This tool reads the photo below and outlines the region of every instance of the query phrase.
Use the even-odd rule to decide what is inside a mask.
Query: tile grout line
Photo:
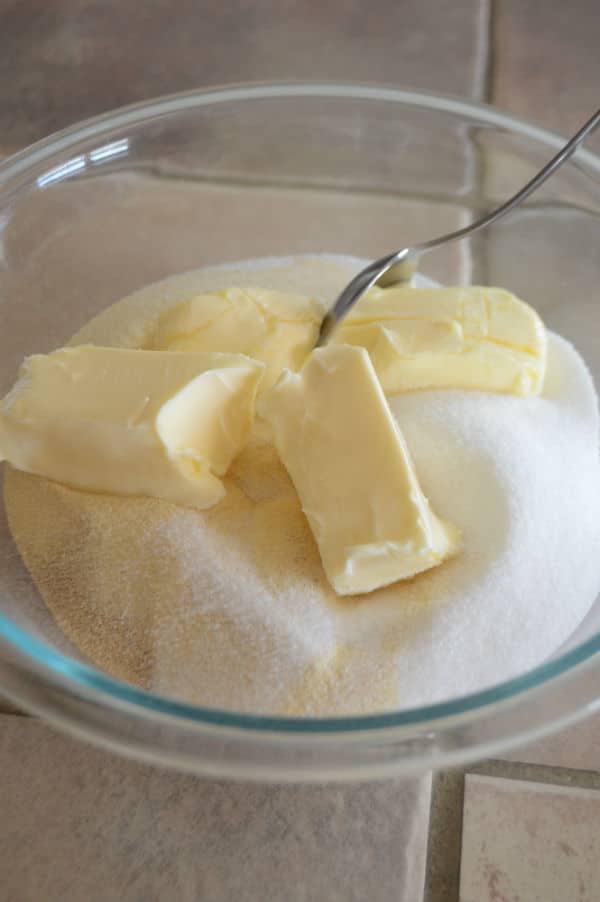
[[[464,773],[508,780],[571,788],[591,789],[600,790],[600,771],[530,763],[523,761],[516,761],[501,759],[486,759],[478,764],[468,767]]]
[[[480,10],[478,24],[475,59],[474,84],[474,94],[476,99],[483,102],[488,102],[491,82],[494,16],[494,0],[480,0]],[[480,145],[478,129],[473,128],[468,131],[468,141],[473,163],[473,185],[475,189],[475,204],[470,208],[471,218],[475,218],[485,211],[481,207],[481,198],[484,194],[486,179],[486,170],[485,151]],[[470,284],[488,284],[487,235],[477,233],[468,240],[468,246],[471,250],[470,259]]]
[[[481,45],[485,50],[485,60],[482,64],[480,77],[481,81],[480,100],[486,103],[492,103],[493,99],[496,56],[495,47],[495,35],[497,8],[497,0],[481,0],[486,4],[485,13],[482,17],[481,34]],[[481,262],[478,270],[472,274],[476,283],[489,284],[490,279],[489,250],[489,236],[485,229],[481,235],[475,237],[475,247],[479,248]],[[480,190],[480,196],[485,196],[485,187],[487,180],[487,163],[485,149],[475,136],[474,141],[478,170],[478,186]]]
[[[440,771],[433,775],[429,820],[428,844],[426,854],[425,882],[423,902],[458,902],[459,898],[464,790],[464,772],[459,770]]]
[[[346,196],[350,188],[354,196],[371,200],[389,199],[392,204],[399,200],[412,202],[429,203],[451,206],[457,206],[457,194],[440,191],[432,191],[426,194],[404,190],[392,190],[388,187],[357,186],[353,184],[330,182],[307,181],[294,179],[278,179],[272,178],[250,179],[242,175],[232,175],[222,174],[218,177],[170,169],[162,166],[144,166],[131,171],[138,178],[158,178],[172,182],[178,182],[200,188],[228,189],[239,188],[250,190],[272,190],[278,192],[296,192],[318,194],[328,193],[336,196]],[[459,195],[460,202],[469,202],[469,195]],[[86,180],[101,179],[102,175],[89,175]]]
[[[496,11],[495,4],[496,0],[480,0],[480,10],[476,40],[476,48],[474,70],[474,92],[476,100],[487,103],[491,102],[493,83],[494,53],[494,30]]]

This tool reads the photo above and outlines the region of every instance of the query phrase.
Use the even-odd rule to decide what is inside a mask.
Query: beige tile
[[[481,95],[484,64],[483,48],[489,0],[392,0],[366,5],[360,0],[314,2],[310,0],[269,0],[208,2],[157,0],[151,3],[78,0],[11,0],[0,5],[0,144],[10,150],[78,120],[141,99],[210,84],[279,79],[344,80],[395,83],[476,97]]]
[[[482,192],[485,198],[486,206],[490,209],[507,200],[533,178],[554,155],[555,148],[519,135],[508,132],[488,132],[482,131],[478,137],[478,144],[480,152]],[[539,188],[521,209],[565,205],[579,207],[584,210],[592,203],[598,203],[597,188],[591,188],[590,176],[579,170],[577,157]],[[593,179],[597,184],[597,175]]]
[[[421,198],[451,202],[469,195],[478,176],[475,141],[471,131],[451,114],[422,112],[418,107],[400,106],[390,97],[358,101],[347,97],[295,97],[292,107],[287,98],[271,97],[252,104],[242,101],[205,108],[199,116],[187,118],[181,127],[174,121],[168,130],[160,122],[148,129],[145,143],[133,141],[134,163],[140,172],[145,167],[175,177],[202,179],[207,183],[222,182],[284,186],[364,192],[390,197]]]
[[[600,80],[600,56],[598,52],[598,39],[600,35],[600,8],[596,0],[573,0],[569,3],[550,3],[545,0],[504,0],[494,4],[493,52],[494,64],[492,102],[507,111],[563,133],[574,131],[598,106],[598,84]],[[592,139],[596,150],[600,149],[600,137]]]
[[[205,900],[209,902],[365,902],[415,902],[422,897],[430,788],[430,780],[335,787],[257,786],[205,781],[136,764],[63,738],[33,719],[5,716],[0,717],[0,791],[2,814],[0,821],[0,897],[21,902],[108,902],[153,902]]]
[[[597,902],[600,883],[600,792],[574,788],[467,775],[465,785],[460,891],[460,902],[589,902]]]
[[[517,749],[502,757],[515,761],[573,769],[600,771],[600,714],[595,714],[570,727],[527,746]]]

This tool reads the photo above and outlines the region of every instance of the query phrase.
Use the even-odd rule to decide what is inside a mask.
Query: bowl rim
[[[564,136],[504,112],[485,102],[465,99],[455,95],[417,89],[397,87],[375,83],[324,81],[283,80],[279,81],[256,81],[226,84],[172,93],[122,106],[95,116],[86,118],[48,135],[5,157],[0,160],[0,191],[6,182],[51,155],[83,140],[91,138],[105,130],[149,121],[174,112],[231,101],[300,97],[390,101],[416,107],[423,106],[444,112],[473,116],[542,142],[555,149],[560,149],[566,141]],[[574,158],[600,171],[600,156],[580,146]]]
[[[189,704],[134,687],[56,650],[35,637],[0,612],[0,644],[9,650],[13,667],[24,675],[33,672],[58,690],[81,696],[108,710],[116,705],[140,718],[164,717],[180,724],[289,737],[355,736],[374,732],[454,726],[475,721],[479,717],[528,700],[549,698],[559,685],[580,674],[600,651],[600,633],[518,676],[482,690],[437,703],[388,712],[351,716],[319,717],[293,717],[253,714]],[[233,101],[281,98],[318,98],[385,101],[470,117],[545,144],[551,150],[560,148],[565,141],[557,134],[497,110],[490,105],[433,92],[357,83],[285,81],[226,85],[171,94],[129,105],[81,121],[47,137],[0,161],[0,204],[10,194],[12,184],[46,159],[81,142],[120,128],[144,123],[184,110]],[[519,737],[541,735],[560,724],[565,724],[598,706],[598,694],[586,679],[580,705],[545,726],[519,731]],[[600,156],[581,148],[576,159],[600,174]],[[24,701],[14,689],[11,696],[20,704]]]

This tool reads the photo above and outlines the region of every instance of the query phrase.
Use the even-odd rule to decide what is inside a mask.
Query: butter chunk
[[[364,593],[431,568],[459,549],[459,534],[457,528],[440,520],[432,511],[420,487],[403,435],[392,415],[367,352],[362,348],[333,345],[314,351],[298,375],[287,371],[261,401],[259,410],[271,424],[277,449],[292,479],[320,551],[325,572],[335,591],[341,595]]]
[[[317,301],[303,296],[256,288],[231,287],[225,290],[198,295],[179,303],[163,314],[147,344],[147,348],[186,351],[217,351],[243,354],[266,363],[266,369],[261,391],[274,383],[284,368],[298,370],[315,343],[323,315],[323,309]]]
[[[482,287],[418,288],[402,286],[384,289],[370,289],[332,336],[332,342],[361,346],[367,349],[385,392],[391,394],[419,389],[457,388],[510,393],[522,396],[540,394],[546,370],[547,338],[545,327],[538,315],[530,306],[503,289]]]
[[[246,441],[252,423],[257,389],[264,367],[261,363],[235,354],[160,352],[118,349],[84,345],[27,358],[22,365],[17,383],[0,403],[0,457],[19,469],[89,491],[131,495],[146,495],[201,508],[211,507],[224,496],[224,487],[220,479]]]

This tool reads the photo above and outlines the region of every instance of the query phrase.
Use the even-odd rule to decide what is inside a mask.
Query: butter
[[[388,394],[421,389],[457,388],[510,393],[522,396],[540,394],[544,379],[547,353],[547,335],[542,321],[532,308],[504,289],[483,287],[425,289],[403,286],[384,289],[372,288],[332,335],[332,343],[358,345],[367,349],[384,390]]]
[[[247,440],[254,414],[255,395],[265,365],[236,354],[160,352],[118,349],[83,345],[27,358],[22,365],[17,383],[0,403],[0,460],[8,460],[15,468],[93,492],[153,496],[184,505],[208,508],[225,495],[221,477]]]
[[[151,349],[189,351],[217,351],[243,354],[263,362],[267,366],[260,391],[273,384],[284,368],[298,370],[315,343],[323,315],[323,309],[317,301],[303,296],[256,288],[233,288],[197,295],[170,308],[160,319],[146,346]]]
[[[313,352],[298,375],[286,370],[278,382],[259,402],[260,413],[271,423],[277,450],[291,477],[317,543],[327,577],[338,595],[349,595],[368,592],[435,566],[459,549],[459,530],[436,517],[420,487],[403,435],[391,413],[367,352],[361,348],[331,345]]]

